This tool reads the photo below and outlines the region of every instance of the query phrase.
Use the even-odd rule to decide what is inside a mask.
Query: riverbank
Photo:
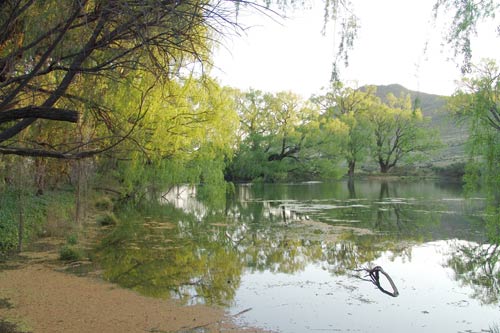
[[[58,248],[62,243],[61,239],[42,239],[44,250],[27,251],[0,264],[0,331],[9,333],[20,332],[52,333],[56,332],[73,333],[96,332],[118,333],[127,332],[263,332],[257,329],[239,327],[232,322],[235,316],[230,316],[221,308],[200,305],[192,306],[184,306],[174,300],[149,298],[111,283],[106,282],[99,278],[99,271],[87,276],[77,276],[67,272],[68,266],[59,260]]]

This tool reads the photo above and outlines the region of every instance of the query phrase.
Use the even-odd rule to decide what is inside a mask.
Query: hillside
[[[442,149],[431,157],[431,163],[435,165],[448,165],[455,162],[464,161],[465,157],[465,142],[467,138],[467,130],[455,121],[446,108],[447,97],[443,96],[414,91],[408,89],[398,84],[393,84],[389,85],[383,85],[377,86],[377,94],[383,101],[388,93],[392,93],[396,96],[403,94],[410,94],[412,101],[414,101],[418,98],[424,116],[430,118],[430,127],[439,131],[443,145]]]

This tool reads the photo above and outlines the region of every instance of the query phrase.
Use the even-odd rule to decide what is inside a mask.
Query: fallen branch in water
[[[373,283],[378,289],[384,293],[393,297],[399,296],[399,292],[391,277],[379,266],[375,266],[373,269],[365,268],[354,270],[359,272],[364,271],[368,273],[365,277],[370,277],[370,279],[367,279],[359,277],[361,279],[365,281],[369,281]],[[382,274],[386,277],[390,284],[393,292],[388,291],[381,286],[380,281],[380,274]]]

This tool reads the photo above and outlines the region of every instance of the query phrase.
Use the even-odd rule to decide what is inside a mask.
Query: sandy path
[[[115,332],[243,332],[257,332],[257,330],[239,328],[231,324],[231,320],[226,317],[222,309],[205,306],[182,306],[171,300],[162,300],[145,297],[133,292],[95,278],[81,277],[58,271],[54,264],[31,261],[13,269],[0,270],[0,299],[6,300],[13,306],[0,308],[0,317],[18,323],[36,333]]]

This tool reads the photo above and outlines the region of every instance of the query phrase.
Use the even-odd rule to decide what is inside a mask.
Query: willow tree
[[[117,1],[105,0],[63,1],[8,0],[0,2],[0,153],[65,158],[80,158],[103,152],[126,140],[146,113],[145,102],[151,89],[157,85],[167,82],[180,74],[182,70],[192,68],[207,61],[214,33],[234,24],[224,16],[227,10],[222,4],[201,0],[173,1]],[[131,90],[131,96],[124,96],[134,103],[117,105],[113,100],[116,90]],[[39,120],[44,120],[40,135],[29,133],[28,128]],[[80,124],[86,124],[86,133],[79,133]],[[48,143],[47,136],[56,141]],[[157,80],[143,80],[150,76]],[[67,123],[77,124],[68,128]]]
[[[335,119],[320,119],[319,110],[317,106],[291,92],[265,93],[258,91],[251,91],[241,94],[237,94],[237,104],[240,123],[238,148],[235,153],[235,157],[227,171],[230,178],[243,179],[261,179],[272,181],[290,179],[306,179],[337,176],[336,163],[339,157],[345,131],[343,124]]]
[[[493,60],[484,60],[480,65],[472,67],[473,71],[462,79],[461,86],[452,97],[449,103],[450,108],[468,127],[469,134],[468,147],[470,158],[467,168],[466,177],[469,185],[473,187],[479,181],[484,180],[492,194],[497,191],[500,180],[497,169],[500,161],[500,152],[499,148],[500,138],[500,71],[498,66]]]
[[[113,109],[107,100],[114,97],[110,87],[122,82],[127,85],[137,85],[142,78],[149,75],[159,80],[154,85],[163,83],[189,71],[203,70],[210,64],[209,57],[212,46],[225,34],[238,30],[237,15],[241,9],[251,7],[265,12],[272,2],[229,0],[222,1],[200,0],[154,0],[132,1],[99,0],[67,1],[7,0],[0,3],[0,153],[61,158],[81,158],[101,153],[116,146],[128,138],[146,112],[145,100],[152,86],[142,86],[141,94],[131,107],[136,115],[123,115],[121,109]],[[79,124],[83,120],[89,129],[80,134],[78,125],[68,126],[54,125],[63,132],[55,143],[27,132],[31,125],[44,119],[46,124],[57,122]],[[325,4],[325,22],[331,18],[351,21],[355,18],[344,10],[348,5],[341,0]],[[344,25],[340,50],[346,50],[352,44],[354,24]],[[51,125],[41,130],[47,134]],[[286,6],[276,1],[277,6]]]
[[[270,180],[278,178],[286,178],[287,174],[299,160],[299,154],[303,148],[305,136],[298,128],[306,122],[313,111],[308,106],[299,96],[290,92],[280,92],[275,94],[256,91],[250,91],[238,96],[238,112],[240,119],[240,133],[241,137],[235,160],[231,168],[234,176],[253,179],[260,177]]]
[[[373,141],[372,154],[375,160],[379,164],[381,173],[386,173],[399,163],[404,160],[411,162],[425,158],[427,153],[439,147],[440,143],[437,134],[430,129],[425,127],[426,120],[423,116],[421,110],[413,108],[410,96],[402,96],[398,98],[391,94],[387,94],[387,104],[381,103],[372,106],[372,108],[369,112],[368,117],[373,128]]]
[[[347,131],[342,148],[342,154],[347,164],[349,177],[353,177],[355,170],[357,164],[365,159],[369,155],[369,151],[372,135],[372,131],[369,120],[367,117],[367,111],[371,108],[373,104],[379,102],[378,98],[375,95],[375,87],[369,87],[366,89],[354,89],[349,87],[345,87],[339,83],[332,83],[328,92],[321,96],[317,96],[313,97],[313,101],[319,105],[322,111],[322,117],[329,119],[338,119],[346,126]]]
[[[444,41],[453,48],[455,57],[460,57],[462,62],[461,67],[462,73],[469,73],[472,69],[472,56],[473,52],[471,40],[477,35],[478,26],[482,23],[489,20],[494,20],[500,9],[500,2],[497,0],[482,0],[478,1],[470,0],[436,0],[433,9],[435,19],[439,17],[444,12],[451,15],[446,23],[447,31],[445,31]],[[496,33],[500,36],[500,26],[498,23],[492,28],[496,29]]]
[[[202,181],[206,186],[220,184],[224,181],[223,172],[226,161],[231,158],[238,121],[232,97],[232,90],[220,87],[214,80],[206,77],[192,77],[181,80],[172,81],[161,89],[151,90],[148,106],[148,111],[138,125],[138,129],[129,135],[129,139],[121,145],[120,149],[114,152],[113,164],[108,169],[115,169],[122,174],[118,178],[123,179],[122,184],[132,192],[145,186],[153,189],[181,183],[198,183]]]

